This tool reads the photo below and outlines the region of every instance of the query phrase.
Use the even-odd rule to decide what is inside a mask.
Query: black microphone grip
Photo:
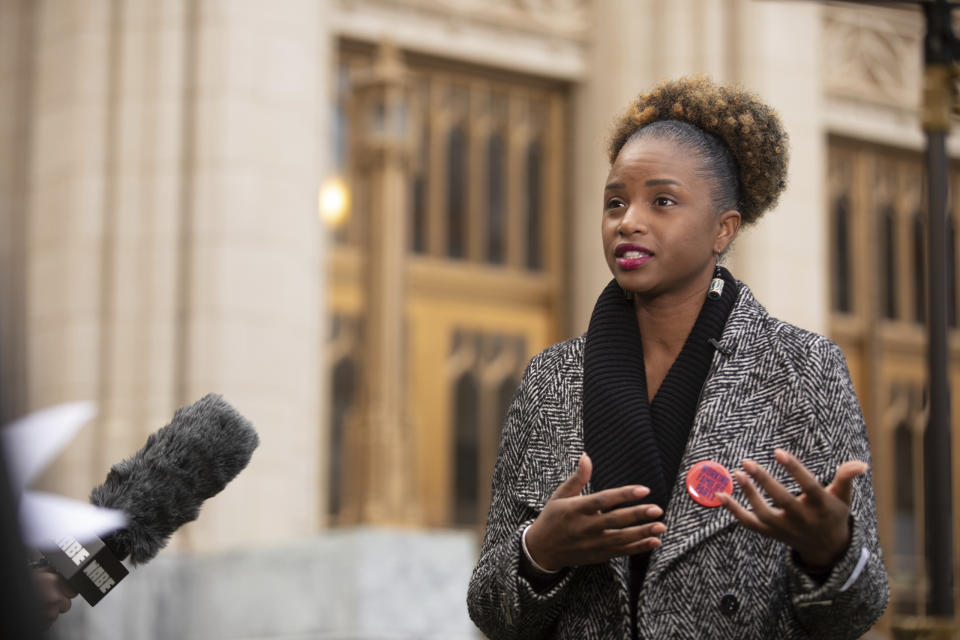
[[[52,547],[39,550],[47,563],[63,577],[71,587],[81,595],[91,606],[95,605],[125,577],[130,573],[119,559],[101,539],[95,537],[91,540],[82,543],[70,536],[62,536]]]

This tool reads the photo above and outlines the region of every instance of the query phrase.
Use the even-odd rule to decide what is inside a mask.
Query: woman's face
[[[737,211],[716,212],[712,202],[710,179],[699,174],[701,158],[672,140],[640,137],[630,140],[621,150],[610,170],[605,188],[602,233],[605,257],[614,276],[622,288],[645,298],[654,298],[666,294],[682,297],[704,294],[709,285],[716,255],[726,249],[739,227],[740,215]]]

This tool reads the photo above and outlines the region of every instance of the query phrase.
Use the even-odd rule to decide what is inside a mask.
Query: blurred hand
[[[662,522],[640,524],[661,516],[663,511],[657,505],[617,506],[640,499],[649,494],[649,489],[638,484],[606,490],[584,496],[579,495],[592,473],[592,462],[585,452],[579,459],[577,470],[556,489],[542,511],[526,533],[527,549],[535,562],[545,569],[553,571],[570,566],[602,563],[614,557],[625,556],[651,550],[662,543],[658,537],[667,529]]]
[[[76,597],[77,593],[59,574],[43,569],[35,569],[33,573],[37,595],[46,629],[50,627],[60,614],[70,610],[72,603],[72,598]]]
[[[724,506],[747,528],[786,544],[795,550],[808,571],[823,571],[832,568],[847,550],[851,535],[849,515],[853,480],[868,470],[868,464],[860,461],[847,461],[840,465],[831,484],[824,488],[816,478],[796,457],[781,449],[775,449],[774,458],[798,483],[803,492],[796,497],[773,478],[762,466],[751,460],[742,461],[746,474],[737,470],[734,474],[753,511],[746,509],[728,495],[719,494]],[[763,497],[753,481],[765,491],[772,505]]]

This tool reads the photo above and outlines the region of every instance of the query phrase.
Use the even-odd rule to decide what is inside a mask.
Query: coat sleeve
[[[548,471],[536,439],[542,426],[537,391],[537,357],[526,371],[503,426],[492,484],[490,509],[478,563],[473,572],[468,591],[468,609],[473,622],[492,640],[547,638],[560,613],[564,595],[576,569],[568,569],[558,581],[539,592],[520,572],[521,533],[537,516],[540,510],[531,505],[547,499],[552,490],[547,487],[536,488],[541,483],[530,480],[556,476],[556,470]],[[531,492],[547,494],[531,497]]]
[[[791,597],[800,623],[812,637],[828,640],[854,639],[862,636],[881,616],[889,600],[889,588],[878,536],[872,470],[855,479],[851,508],[852,537],[847,552],[822,584],[815,581],[796,564],[793,554],[788,551],[787,558]],[[870,449],[863,416],[850,379],[844,356],[838,347],[830,341],[822,340],[811,353],[811,376],[806,380],[808,397],[816,398],[813,406],[821,436],[831,449],[830,468],[824,471],[831,478],[840,464],[848,460],[861,460],[870,463]]]

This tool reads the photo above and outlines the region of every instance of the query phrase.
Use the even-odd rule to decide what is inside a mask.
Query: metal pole
[[[929,195],[928,245],[929,293],[929,421],[924,440],[924,452],[926,556],[930,590],[926,615],[952,617],[954,612],[954,588],[950,402],[948,382],[947,302],[947,159],[945,145],[950,123],[950,82],[954,51],[954,39],[950,23],[951,11],[945,0],[938,0],[923,5],[927,29],[924,45],[925,60],[923,126],[927,139],[926,157]]]

